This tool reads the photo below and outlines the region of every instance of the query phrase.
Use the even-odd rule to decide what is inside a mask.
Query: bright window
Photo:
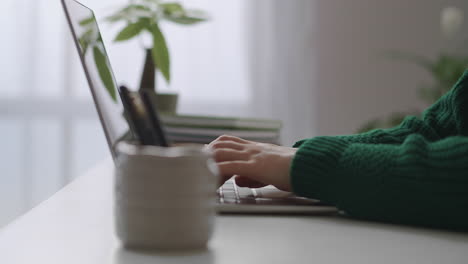
[[[3,201],[0,214],[0,227],[51,195],[75,177],[109,154],[84,75],[59,1],[3,0],[0,22],[3,26],[2,36],[8,36],[8,41],[0,41],[0,128],[2,132],[0,155],[2,174],[0,178],[0,201]],[[206,10],[212,15],[212,21],[192,27],[164,24],[163,29],[166,35],[172,57],[173,81],[169,88],[160,78],[159,89],[176,89],[181,94],[180,113],[243,115],[249,100],[249,88],[247,74],[247,54],[244,12],[248,1],[185,0],[186,5]],[[83,0],[82,2],[95,10],[97,14],[117,80],[135,88],[138,84],[143,64],[144,53],[138,40],[116,45],[111,41],[120,27],[104,24],[101,18],[127,2],[106,0],[100,1]]]

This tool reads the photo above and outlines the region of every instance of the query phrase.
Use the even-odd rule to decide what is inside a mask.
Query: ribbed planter
[[[160,93],[150,92],[152,102],[158,112],[159,113],[170,114],[174,114],[177,112],[178,98],[178,94],[176,93]]]

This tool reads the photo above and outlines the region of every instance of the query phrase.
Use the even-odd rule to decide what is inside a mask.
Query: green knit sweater
[[[445,95],[423,113],[422,118],[408,117],[398,126],[390,129],[380,129],[361,134],[345,136],[325,136],[302,140],[294,144],[298,149],[291,166],[291,181],[293,191],[298,195],[318,199],[335,205],[349,215],[365,219],[407,224],[456,229],[468,229],[468,69],[451,91]]]

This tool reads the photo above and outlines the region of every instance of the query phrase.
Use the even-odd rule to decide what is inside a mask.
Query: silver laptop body
[[[118,141],[123,139],[128,130],[128,125],[122,115],[122,107],[118,97],[111,98],[108,90],[113,88],[116,92],[117,88],[115,79],[99,29],[95,16],[93,11],[75,0],[62,0],[64,9],[91,92],[112,156],[114,160],[117,154],[114,147]],[[337,212],[336,208],[323,204],[319,201],[295,196],[291,193],[281,191],[271,186],[255,189],[237,187],[233,180],[228,180],[218,191],[219,196],[218,213],[261,214],[332,214]]]

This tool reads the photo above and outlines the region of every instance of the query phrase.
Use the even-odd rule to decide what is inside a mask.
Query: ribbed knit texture
[[[468,70],[451,90],[423,113],[422,118],[408,117],[397,127],[389,129],[380,129],[361,134],[344,136],[317,137],[300,141],[294,145],[299,148],[291,165],[291,180],[293,191],[302,196],[320,199],[335,205],[349,215],[365,219],[426,226],[468,230]]]

